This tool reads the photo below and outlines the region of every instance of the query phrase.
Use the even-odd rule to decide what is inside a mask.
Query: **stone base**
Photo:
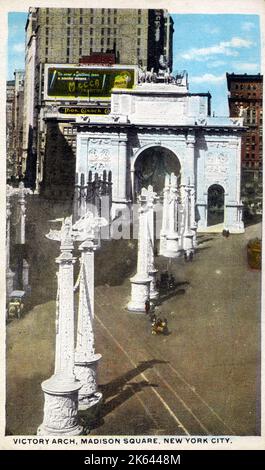
[[[74,378],[58,374],[43,382],[41,386],[44,393],[45,400],[44,407],[44,418],[43,422],[39,427],[37,431],[37,435],[78,435],[82,434],[83,428],[79,425],[77,416],[78,406],[78,391],[81,386]]]
[[[40,436],[69,436],[82,435],[83,431],[83,427],[79,425],[73,428],[74,427],[72,427],[68,429],[59,430],[57,429],[55,430],[46,426],[42,423],[37,430],[37,435]]]
[[[166,245],[164,250],[163,251],[163,256],[171,258],[176,258],[181,256],[181,250],[179,244],[179,236],[175,233],[171,233],[167,235],[166,240]]]
[[[93,405],[93,403],[90,405],[91,400],[97,399],[97,375],[98,361],[102,358],[101,354],[96,354],[93,356],[87,358],[83,357],[84,356],[81,351],[80,353],[76,352],[75,357],[75,363],[74,372],[76,377],[79,381],[81,386],[78,396],[78,405],[79,409],[84,409],[88,408]]]
[[[151,277],[144,275],[137,275],[130,279],[131,285],[131,301],[127,304],[127,309],[132,312],[145,313],[145,302],[149,299],[150,291],[150,287]]]
[[[222,232],[224,229],[229,230],[230,234],[238,234],[245,233],[245,228],[243,227],[237,227],[235,226],[229,227],[222,223],[223,224],[219,224],[207,227],[199,227],[197,231],[199,233],[222,233]]]
[[[149,294],[150,300],[157,300],[159,296],[159,293],[156,288],[156,276],[158,271],[156,268],[148,273],[151,279],[150,288],[150,296]]]

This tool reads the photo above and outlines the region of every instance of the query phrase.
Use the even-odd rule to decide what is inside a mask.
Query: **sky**
[[[173,50],[173,72],[187,70],[189,79],[190,92],[210,92],[212,96],[212,109],[216,116],[224,116],[228,115],[226,72],[255,74],[260,72],[260,38],[259,15],[240,15],[234,14],[226,15],[172,14],[174,25]],[[14,69],[24,69],[24,50],[25,26],[27,13],[9,13],[8,18],[9,31],[8,42],[8,79],[12,81]]]

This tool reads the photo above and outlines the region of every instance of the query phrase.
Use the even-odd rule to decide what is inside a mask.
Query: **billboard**
[[[110,100],[112,88],[132,89],[135,84],[135,67],[122,66],[108,67],[60,66],[49,66],[46,67],[45,99],[82,100]]]

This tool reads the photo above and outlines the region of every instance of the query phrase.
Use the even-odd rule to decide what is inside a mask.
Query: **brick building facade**
[[[242,140],[242,152],[241,156],[242,172],[242,196],[246,203],[252,203],[261,202],[262,174],[263,160],[262,162],[263,144],[262,128],[263,120],[263,109],[262,105],[263,89],[263,77],[259,74],[255,75],[241,74],[227,74],[227,82],[229,93],[229,111],[231,117],[240,116],[244,118],[244,124],[247,128],[246,132]]]

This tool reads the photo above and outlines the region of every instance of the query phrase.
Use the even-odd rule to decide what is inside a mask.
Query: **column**
[[[8,187],[7,186],[6,201],[6,293],[7,299],[9,298],[11,293],[14,289],[14,279],[15,273],[11,271],[10,264],[10,226],[11,212],[10,195],[11,195]]]
[[[131,285],[131,299],[127,307],[129,311],[132,311],[141,313],[145,311],[145,303],[150,297],[150,285],[151,279],[148,273],[148,249],[147,216],[147,201],[145,195],[144,197],[141,192],[139,199],[140,206],[138,210],[139,216],[138,248],[137,259],[137,272],[135,276],[130,279]]]
[[[147,200],[147,219],[148,241],[148,273],[151,279],[150,286],[150,299],[155,300],[159,297],[159,293],[156,288],[156,276],[158,271],[155,267],[154,258],[155,238],[154,229],[154,205],[156,198],[158,200],[157,193],[153,192],[153,188],[150,184],[147,190],[143,188],[142,192],[145,196]]]
[[[61,231],[50,231],[47,237],[61,242],[60,248],[61,254],[56,260],[59,266],[58,277],[58,294],[56,318],[56,336],[55,359],[55,373],[51,378],[43,382],[41,386],[45,397],[43,422],[36,433],[39,435],[78,435],[82,433],[82,428],[78,423],[77,417],[78,405],[78,391],[81,387],[80,383],[76,380],[74,373],[74,303],[73,280],[73,267],[75,260],[72,254],[73,248],[72,233],[72,222],[71,218],[66,218],[63,222]]]
[[[180,256],[181,250],[179,243],[179,236],[177,230],[177,226],[178,222],[177,218],[178,214],[178,205],[177,201],[178,197],[177,178],[172,172],[170,178],[170,188],[168,204],[168,230],[166,236],[166,248],[163,254],[163,256],[171,258],[175,258]]]
[[[190,189],[188,185],[184,185],[183,190],[184,188],[184,199],[183,203],[184,207],[184,223],[183,244],[183,248],[185,255],[185,259],[191,258],[194,252],[194,248],[193,243],[194,232],[191,231],[191,217],[190,204]]]
[[[77,338],[75,354],[75,364],[74,371],[76,378],[80,381],[81,387],[79,394],[79,409],[86,409],[91,408],[98,404],[102,398],[102,394],[97,391],[97,375],[98,361],[102,358],[101,354],[95,354],[94,333],[94,329],[93,325],[94,321],[94,251],[96,247],[92,238],[80,244],[81,258],[79,294],[78,321],[77,332]]]
[[[169,202],[170,182],[170,178],[168,174],[166,174],[165,179],[165,185],[163,191],[163,206],[162,221],[162,225],[160,233],[160,255],[162,255],[163,256],[166,249],[166,237],[168,229],[168,210]]]

